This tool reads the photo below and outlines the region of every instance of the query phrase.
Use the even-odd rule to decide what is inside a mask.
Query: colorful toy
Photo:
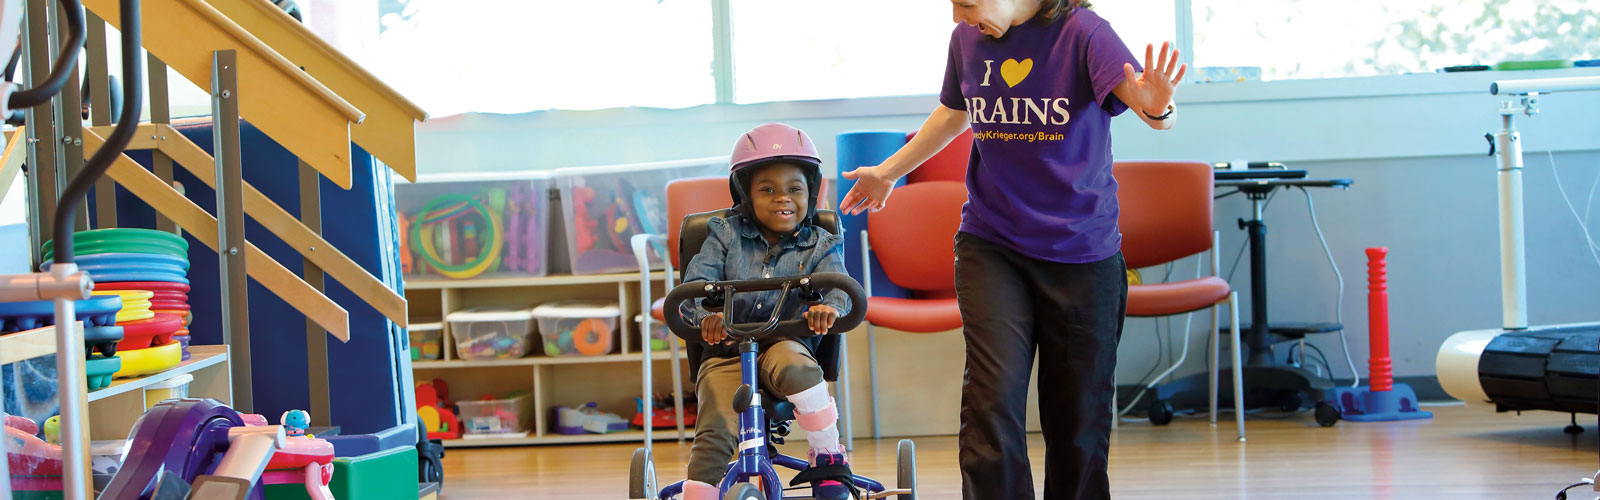
[[[307,411],[294,409],[286,411],[280,418],[281,425],[284,426],[286,434],[290,436],[302,436],[306,435],[306,430],[310,424],[310,419]]]
[[[628,421],[613,413],[606,413],[599,410],[596,403],[591,402],[579,407],[556,407],[557,425],[555,432],[570,435],[590,433],[599,434],[626,431],[629,426]]]
[[[675,400],[669,395],[656,395],[653,399],[652,406],[653,410],[650,425],[654,428],[668,428],[677,426],[677,411],[675,407]],[[693,400],[685,402],[683,410],[683,425],[691,429],[697,420],[697,406]],[[643,399],[635,397],[636,413],[630,423],[633,427],[643,428],[645,426],[643,410]]]
[[[614,333],[620,312],[616,305],[573,301],[562,301],[542,305],[533,309],[532,314],[539,322],[538,330],[542,335],[546,354],[552,356],[569,356],[573,355],[598,356],[610,353],[615,339]]]
[[[161,254],[187,259],[189,245],[184,238],[172,233],[157,230],[134,228],[109,228],[76,232],[74,239],[74,254],[79,258],[93,254],[116,253]],[[53,241],[47,241],[42,247],[43,261],[53,261]]]
[[[8,425],[5,429],[7,459],[10,476],[10,485],[14,495],[21,497],[30,494],[38,494],[62,491],[61,477],[63,468],[60,444],[51,443],[21,429]]]
[[[123,339],[118,343],[117,350],[122,351],[129,351],[140,350],[170,343],[172,336],[183,327],[183,317],[176,315],[164,314],[154,314],[148,319],[126,322],[117,324],[123,329]]]
[[[413,267],[413,260],[410,239],[411,226],[413,222],[413,218],[409,215],[403,212],[397,214],[398,218],[399,230],[401,237],[399,242],[400,246],[400,256],[402,265],[402,269],[405,274],[411,274],[414,272]]]
[[[86,348],[91,359],[96,352],[105,357],[110,357],[116,354],[118,344],[124,337],[123,327],[117,326],[92,326],[83,328]]]
[[[448,394],[448,387],[441,379],[435,379],[431,382],[418,384],[415,390],[415,397],[418,407],[418,417],[427,433],[427,439],[455,439],[460,437],[461,433],[460,423],[455,413],[441,403],[441,394]]]
[[[47,419],[41,427],[46,442],[58,445],[61,443],[60,434],[60,417],[58,414]]]
[[[590,356],[599,356],[607,353],[611,347],[611,325],[607,320],[598,318],[590,318],[581,321],[572,334],[574,346],[579,353]]]
[[[93,356],[86,360],[86,370],[88,390],[92,391],[102,389],[111,384],[114,374],[122,368],[122,359],[118,356],[103,357]]]
[[[1338,387],[1328,392],[1326,400],[1318,403],[1314,415],[1317,422],[1324,427],[1335,425],[1340,419],[1362,422],[1432,419],[1432,413],[1421,410],[1416,394],[1407,384],[1393,382],[1391,372],[1392,368],[1389,347],[1386,247],[1366,248],[1369,261],[1369,279],[1370,385],[1366,387]]]
[[[413,232],[411,245],[419,249],[422,258],[441,274],[451,278],[462,279],[474,277],[488,270],[496,261],[504,243],[500,235],[503,231],[499,217],[476,198],[460,194],[445,194],[426,204],[416,223],[419,229]],[[477,212],[483,220],[488,221],[485,237],[490,243],[477,251],[475,257],[459,265],[452,264],[450,259],[439,251],[435,233],[438,227],[449,227],[447,223],[464,214],[469,210]]]
[[[54,309],[52,301],[28,301],[26,302],[0,302],[0,332],[7,333],[30,330],[54,324]],[[76,316],[88,326],[108,326],[115,324],[115,316],[121,306],[121,299],[114,297],[98,297],[76,302]]]
[[[461,427],[468,434],[498,434],[521,433],[526,430],[522,417],[523,409],[531,404],[530,397],[517,395],[521,393],[512,393],[504,399],[494,399],[494,396],[484,396],[476,401],[462,401],[457,404],[461,412]]]
[[[594,189],[580,186],[573,189],[573,196],[572,205],[574,209],[574,215],[576,239],[575,244],[578,253],[585,253],[594,248],[599,241],[594,232],[598,227],[598,222],[590,217],[589,205],[593,203],[597,196]]]
[[[543,269],[540,250],[544,243],[540,236],[539,225],[545,215],[535,208],[541,206],[543,193],[528,185],[518,185],[513,187],[509,193],[508,232],[507,238],[512,244],[507,245],[508,254],[506,261],[507,269],[528,273],[540,273]]]
[[[117,357],[121,359],[121,368],[112,376],[115,378],[134,377],[160,373],[178,366],[182,360],[182,348],[180,344],[169,340],[167,343],[153,347],[133,350],[119,350]]]

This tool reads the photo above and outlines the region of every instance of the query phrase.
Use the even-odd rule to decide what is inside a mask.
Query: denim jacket
[[[715,217],[708,220],[708,235],[699,253],[694,256],[683,273],[685,283],[698,280],[711,281],[729,281],[806,275],[818,272],[846,272],[842,256],[842,238],[815,226],[802,227],[793,237],[785,237],[774,247],[768,244],[756,224],[737,214],[726,218]],[[734,294],[733,303],[724,306],[724,324],[765,323],[779,299],[779,290]],[[780,320],[800,319],[807,307],[797,291],[792,291],[784,302]],[[833,290],[824,295],[823,303],[837,309],[841,317],[849,313],[851,304],[843,291]],[[679,307],[682,317],[698,322],[711,314],[700,308],[698,303],[686,303]],[[736,357],[736,347],[723,344],[706,347],[703,358]],[[815,353],[820,337],[811,336],[798,339]]]

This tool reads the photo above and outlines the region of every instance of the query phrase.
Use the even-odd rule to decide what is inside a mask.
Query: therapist
[[[926,161],[970,125],[975,137],[965,181],[969,194],[955,242],[955,284],[964,327],[966,363],[962,394],[959,460],[965,500],[1032,500],[1035,496],[1025,437],[1026,398],[1035,350],[1039,360],[1040,419],[1045,438],[1045,499],[1110,499],[1107,469],[1114,369],[1127,298],[1126,268],[1121,252],[1117,187],[1112,168],[1111,119],[1127,110],[1158,131],[1172,128],[1175,121],[1174,92],[1186,69],[1164,43],[1155,62],[1147,45],[1142,67],[1108,23],[1083,0],[952,0],[954,21],[940,102],[912,140],[883,163],[842,174],[856,182],[840,204],[850,214],[883,208],[896,181]]]

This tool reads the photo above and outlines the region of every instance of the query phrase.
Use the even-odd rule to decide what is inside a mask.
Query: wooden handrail
[[[116,182],[174,222],[210,248],[217,251],[218,235],[216,219],[163,181],[124,154],[119,156],[106,173]],[[342,341],[349,341],[348,311],[308,284],[254,245],[246,242],[246,269],[249,276]],[[105,140],[92,129],[84,129],[84,152],[88,155],[99,149]]]
[[[415,123],[429,118],[426,112],[318,36],[304,25],[272,3],[259,0],[206,0],[212,6],[332,90],[367,113],[367,120],[351,127],[351,139],[410,182],[416,180]]]
[[[360,111],[229,19],[203,0],[147,0],[142,6],[145,23],[161,29],[146,29],[143,39],[145,48],[202,89],[210,89],[213,53],[218,50],[234,50],[237,55],[239,80],[238,98],[241,116],[342,188],[350,188],[350,125],[365,119]],[[119,6],[116,0],[85,0],[83,5],[120,30]]]
[[[313,232],[292,215],[247,182],[243,185],[245,213],[321,268],[390,320],[403,327],[407,326],[407,301],[319,235]],[[215,188],[214,157],[170,126],[158,123],[159,149],[210,187]]]

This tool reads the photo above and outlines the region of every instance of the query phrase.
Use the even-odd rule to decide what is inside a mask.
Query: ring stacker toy
[[[504,230],[498,216],[480,201],[473,197],[461,194],[444,194],[425,206],[415,223],[417,227],[412,233],[411,247],[416,248],[422,257],[433,269],[450,278],[465,279],[474,277],[490,269],[497,261],[504,244],[501,234]],[[449,258],[442,254],[436,242],[437,228],[442,227],[449,228],[449,223],[469,211],[474,211],[484,220],[488,222],[487,234],[482,237],[489,240],[489,245],[480,245],[475,256],[459,265],[452,264]]]

